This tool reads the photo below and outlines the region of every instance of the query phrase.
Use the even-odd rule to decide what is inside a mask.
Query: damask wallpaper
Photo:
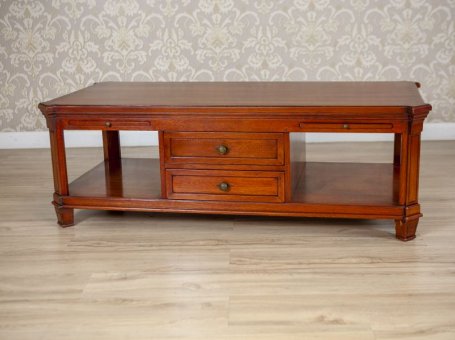
[[[434,122],[455,122],[455,0],[161,0],[0,0],[0,131],[44,130],[46,124],[37,109],[37,103],[104,80],[153,81],[191,81],[348,80],[410,80],[422,82],[422,95],[435,107],[429,118]]]

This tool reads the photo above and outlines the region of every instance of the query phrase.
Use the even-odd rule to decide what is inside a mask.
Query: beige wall
[[[78,0],[26,1],[0,0],[0,131],[44,130],[45,124],[36,107],[40,101],[58,96],[98,81],[107,80],[155,81],[250,80],[411,80],[422,82],[422,95],[435,107],[429,119],[434,122],[455,122],[455,0],[449,0],[232,0]]]

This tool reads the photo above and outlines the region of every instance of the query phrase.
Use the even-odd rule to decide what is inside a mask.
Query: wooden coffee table
[[[424,103],[418,91],[419,84],[411,82],[227,82],[178,83],[104,82],[38,105],[46,118],[50,134],[55,193],[53,201],[59,224],[64,227],[74,225],[74,209],[89,209],[249,215],[388,219],[395,220],[396,237],[405,241],[413,239],[421,213],[418,197],[420,138],[424,120],[431,109],[429,104]],[[306,162],[304,135],[311,132],[362,133],[394,133],[394,157],[389,164]],[[68,184],[63,130],[77,130],[101,130],[103,135],[104,158],[99,165]],[[159,159],[133,159],[121,157],[119,130],[136,130],[159,131]]]

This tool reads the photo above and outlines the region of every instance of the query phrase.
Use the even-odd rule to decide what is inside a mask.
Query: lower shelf
[[[158,159],[128,158],[123,158],[117,165],[109,167],[109,163],[102,162],[69,184],[69,191],[71,196],[88,197],[101,197],[155,199],[160,198],[160,189],[161,185],[160,178],[160,165]]]
[[[292,201],[297,202],[318,204],[374,205],[398,205],[398,198],[399,174],[396,168],[392,164],[376,163],[341,163],[319,162],[307,162],[296,165],[303,169],[300,180],[293,184],[293,192]]]
[[[285,203],[251,203],[180,200],[161,199],[160,167],[158,159],[142,159],[124,158],[116,165],[110,167],[107,162],[103,162],[74,181],[69,186],[70,196],[63,197],[63,205],[77,208],[164,211],[185,211],[190,212],[277,215],[316,216],[336,217],[341,216],[385,218],[402,215],[402,207],[397,204],[395,194],[399,180],[392,164],[332,163],[310,163],[301,164],[304,169],[302,177],[294,187],[292,201]]]

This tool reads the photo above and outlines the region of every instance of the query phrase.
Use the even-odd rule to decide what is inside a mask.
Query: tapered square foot
[[[64,208],[60,206],[56,205],[54,205],[57,217],[58,224],[63,228],[70,227],[74,225],[74,209],[68,208]]]
[[[415,239],[416,235],[415,236],[417,226],[419,221],[419,218],[415,218],[413,219],[395,220],[396,226],[396,238],[402,241],[409,241]]]

